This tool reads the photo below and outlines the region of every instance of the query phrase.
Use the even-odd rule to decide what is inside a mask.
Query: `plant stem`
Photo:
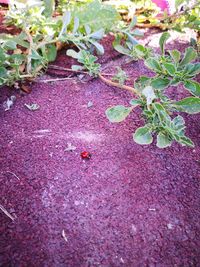
[[[135,89],[129,86],[125,85],[120,85],[120,84],[107,79],[106,78],[101,75],[103,74],[99,74],[98,76],[102,81],[110,86],[118,87],[119,88],[132,92],[132,93],[138,95],[136,96],[140,96],[140,93]]]
[[[42,82],[46,83],[51,82],[62,81],[71,79],[73,78],[65,77],[64,78],[60,78],[45,80],[40,81],[38,82]]]
[[[48,67],[56,69],[61,70],[72,72],[85,74],[89,74],[88,73],[87,71],[78,70],[74,70],[70,68],[66,68],[54,65],[49,65]],[[102,75],[107,76],[113,76],[116,74],[105,73],[101,73]]]
[[[31,72],[31,67],[32,69],[31,62],[31,57],[33,44],[33,40],[31,35],[29,31],[25,29],[26,30],[24,30],[28,38],[29,44],[30,45],[28,49],[27,61],[26,70],[28,73]]]

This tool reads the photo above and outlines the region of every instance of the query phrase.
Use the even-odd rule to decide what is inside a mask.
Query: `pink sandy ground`
[[[200,146],[199,115],[189,116],[185,115],[188,136],[192,138],[196,146],[192,149],[175,144],[170,148],[159,150],[154,144],[150,146],[139,146],[132,141],[132,132],[144,123],[140,118],[140,109],[130,115],[127,120],[119,124],[112,124],[106,119],[105,109],[111,105],[120,104],[128,105],[131,95],[119,89],[110,87],[95,79],[84,83],[80,82],[77,77],[66,81],[47,84],[40,82],[45,78],[52,78],[53,72],[49,72],[32,86],[32,93],[23,97],[7,88],[2,88],[0,99],[0,116],[1,122],[0,141],[0,203],[16,218],[13,222],[0,212],[0,267],[7,267],[136,267],[200,267],[200,194],[199,174]],[[104,71],[114,72],[116,66],[121,64],[133,79],[149,72],[140,61],[123,66],[124,59],[111,49],[110,37],[104,41],[107,52],[102,60]],[[17,94],[17,101],[12,109],[5,112],[1,104],[12,94]],[[63,52],[54,64],[62,66],[70,66],[70,61]],[[171,89],[171,94],[178,98],[185,94],[183,87]],[[41,109],[34,112],[28,110],[23,104],[38,103]],[[91,152],[92,158],[87,161],[81,160],[80,153],[84,150]],[[77,147],[73,153],[65,151],[68,142]],[[177,42],[171,45],[182,50],[186,44]],[[92,101],[94,106],[87,108],[87,102]],[[66,236],[65,240],[62,235],[63,229]],[[19,179],[9,172],[15,173]],[[155,41],[155,36],[150,37]]]

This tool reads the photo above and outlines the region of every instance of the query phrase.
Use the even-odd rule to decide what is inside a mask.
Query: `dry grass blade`
[[[62,236],[67,243],[68,241],[64,228],[62,231]]]
[[[6,171],[6,172],[11,174],[19,180],[21,179],[14,173],[10,171]]]
[[[14,221],[15,218],[1,205],[0,206],[0,211],[1,209],[3,213],[13,221]]]

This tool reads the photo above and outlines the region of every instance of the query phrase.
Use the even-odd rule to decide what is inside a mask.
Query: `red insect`
[[[85,151],[84,150],[81,154],[82,159],[87,159],[87,160],[91,158],[91,154],[89,152]]]

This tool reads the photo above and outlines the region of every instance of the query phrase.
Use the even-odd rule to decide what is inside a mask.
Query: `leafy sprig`
[[[112,122],[121,122],[128,116],[135,107],[139,106],[142,110],[142,116],[145,121],[145,125],[137,129],[133,135],[134,141],[139,144],[146,145],[153,143],[153,136],[157,134],[157,146],[160,148],[164,148],[170,146],[174,140],[175,141],[181,144],[193,147],[194,145],[191,139],[185,135],[185,122],[182,116],[178,115],[173,117],[173,113],[181,111],[186,113],[193,114],[200,112],[200,84],[192,79],[200,72],[200,63],[190,63],[195,60],[198,55],[192,47],[187,48],[183,56],[181,54],[178,50],[167,51],[166,55],[165,44],[169,37],[169,33],[163,33],[159,42],[161,51],[161,55],[155,55],[145,59],[145,65],[156,73],[156,76],[152,77],[141,76],[135,82],[136,95],[139,97],[130,101],[131,107],[127,107],[120,105],[109,108],[106,112],[108,119]],[[167,95],[166,90],[169,86],[176,86],[182,82],[185,88],[194,96],[187,97],[179,101],[176,101],[172,99]]]

